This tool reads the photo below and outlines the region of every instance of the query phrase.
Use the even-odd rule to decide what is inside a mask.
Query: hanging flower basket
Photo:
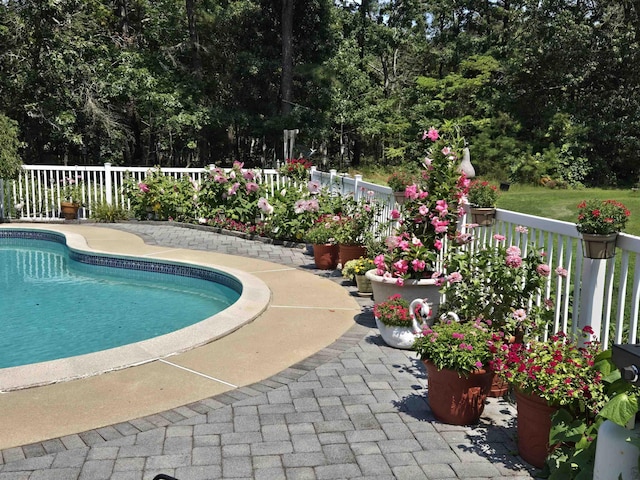
[[[496,209],[492,207],[482,207],[484,208],[476,207],[471,207],[470,210],[472,219],[472,223],[476,224],[480,226],[489,226],[493,225],[495,217]]]
[[[583,254],[585,258],[596,259],[607,259],[615,257],[616,240],[617,242],[618,232],[607,235],[582,233]]]

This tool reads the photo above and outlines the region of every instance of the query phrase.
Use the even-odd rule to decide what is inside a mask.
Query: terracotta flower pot
[[[439,370],[434,364],[427,360],[423,360],[427,371],[428,389],[428,399],[430,407],[436,419],[447,424],[460,425],[467,425],[477,423],[484,409],[485,402],[490,389],[493,376],[493,372],[482,370],[470,373],[467,377],[453,370],[445,369]]]
[[[332,270],[336,268],[338,264],[339,255],[338,245],[330,244],[314,244],[313,248],[314,252],[314,260],[317,268],[323,270]]]
[[[346,262],[362,257],[366,257],[367,251],[366,247],[362,245],[357,245],[339,244],[339,262],[344,266]]]
[[[550,450],[549,443],[549,437],[551,426],[551,416],[559,407],[550,406],[547,401],[534,394],[524,394],[516,390],[517,418],[518,447],[519,455],[528,463],[538,468],[542,468],[545,464],[545,460]]]
[[[68,202],[61,202],[60,205],[62,216],[67,220],[77,219],[77,215],[80,205],[76,203]]]

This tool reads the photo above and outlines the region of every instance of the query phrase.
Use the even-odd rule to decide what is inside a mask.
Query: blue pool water
[[[130,265],[120,262],[118,268],[81,263],[70,258],[68,247],[54,241],[12,238],[0,238],[0,368],[29,364],[103,350],[159,336],[196,323],[217,313],[234,303],[239,297],[240,289],[203,279],[144,270],[167,270],[156,266],[163,264],[142,261]],[[84,260],[103,264],[105,258],[111,263],[115,262],[114,258],[85,256]],[[167,267],[182,271],[186,268]]]

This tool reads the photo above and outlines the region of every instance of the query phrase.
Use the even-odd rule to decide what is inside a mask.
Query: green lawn
[[[498,207],[508,210],[571,222],[576,222],[576,205],[583,200],[595,198],[600,199],[612,199],[622,202],[632,212],[624,233],[640,236],[640,192],[628,190],[585,189],[575,190],[568,189],[564,190],[541,187],[512,185],[509,191],[501,193],[498,202]]]

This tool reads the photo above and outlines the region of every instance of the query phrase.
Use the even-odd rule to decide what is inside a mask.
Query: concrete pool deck
[[[245,272],[263,281],[270,290],[271,298],[264,312],[251,311],[258,316],[230,335],[191,350],[131,367],[94,376],[21,390],[0,394],[0,409],[3,413],[3,420],[0,424],[0,450],[102,427],[166,410],[248,385],[269,377],[300,361],[335,341],[351,327],[361,307],[338,284],[297,269],[261,260],[216,253],[149,245],[136,235],[104,227],[68,225],[1,224],[0,228],[33,228],[80,235],[85,238],[90,251],[193,263],[200,265],[226,267]],[[45,364],[36,365],[38,378],[44,377],[52,369]],[[19,384],[19,374],[13,374],[11,385]],[[70,375],[75,376],[72,368],[64,370]]]

